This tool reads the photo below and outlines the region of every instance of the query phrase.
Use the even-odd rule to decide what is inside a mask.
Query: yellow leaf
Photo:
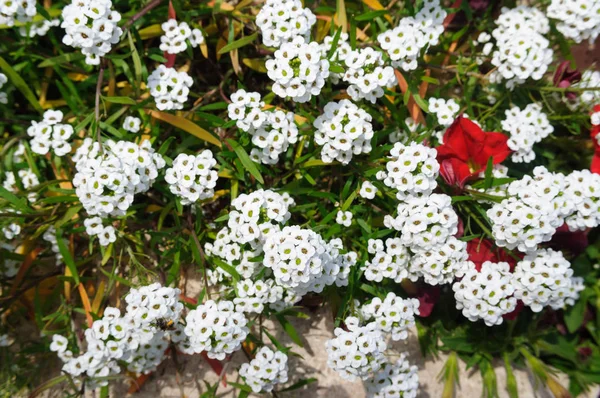
[[[225,45],[227,45],[226,39],[225,41],[222,37],[220,37],[217,43],[216,50],[216,56],[217,62],[221,57],[223,55],[218,52],[222,49],[221,48],[225,47]]]
[[[101,281],[98,288],[93,301],[92,306],[92,312],[99,315],[99,311],[105,289],[106,286],[104,281]]]
[[[248,66],[251,69],[258,72],[265,73],[267,72],[264,59],[256,58],[252,59],[248,58],[244,58],[242,61],[244,65]]]
[[[223,170],[218,173],[218,176],[222,178],[226,178],[229,179],[234,178],[233,174],[228,170]]]
[[[92,311],[91,305],[88,294],[87,293],[82,283],[78,284],[78,288],[84,309],[88,325],[88,327],[92,328],[93,319],[91,315],[91,311]]]
[[[222,147],[221,141],[210,133],[193,122],[183,117],[155,110],[147,110],[147,113],[154,118],[163,121],[189,133],[204,141],[208,142],[219,147]]]
[[[208,49],[207,44],[205,39],[200,45],[200,49],[202,54],[204,57],[204,58],[208,58]]]
[[[86,80],[89,76],[90,75],[79,73],[71,72],[67,74],[68,78],[72,81],[82,81]]]
[[[239,76],[242,72],[239,60],[238,50],[236,49],[233,50],[229,52],[230,58],[232,62],[232,66],[236,75]]]
[[[342,32],[347,34],[347,30],[348,24],[345,4],[345,0],[337,0],[336,3],[336,12],[334,16],[334,21],[337,27],[342,27]]]
[[[377,0],[362,0],[364,4],[368,6],[370,8],[376,11],[385,9],[381,3]],[[389,14],[385,14],[384,16],[388,22],[393,23],[393,21]]]
[[[164,207],[155,204],[151,204],[147,206],[146,211],[146,212],[151,213],[157,212],[162,210],[163,208]]]
[[[253,0],[243,0],[235,6],[235,10],[239,10],[247,6],[248,5],[252,4],[255,1]]]
[[[155,24],[150,26],[149,26],[140,30],[138,32],[142,40],[150,39],[151,38],[161,36],[163,33],[163,31],[160,24]]]
[[[220,10],[225,11],[233,11],[235,8],[231,4],[227,3],[221,3],[220,6]]]

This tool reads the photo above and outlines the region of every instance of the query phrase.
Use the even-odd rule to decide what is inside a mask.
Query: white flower
[[[245,380],[255,393],[266,392],[271,392],[276,385],[285,383],[288,379],[288,359],[287,355],[279,351],[274,352],[269,348],[265,346],[258,350],[253,360],[248,363],[242,364],[239,373]]]
[[[385,242],[385,250],[383,241],[373,239],[369,239],[368,244],[368,252],[374,256],[365,263],[365,278],[370,281],[380,282],[385,278],[389,278],[399,283],[404,279],[408,277],[408,269],[411,256],[407,248],[403,246],[399,238],[388,238]]]
[[[426,250],[419,250],[412,258],[410,263],[408,276],[412,281],[416,281],[419,277],[423,277],[424,281],[428,284],[433,285],[438,285],[452,283],[455,278],[463,276],[468,266],[468,254],[466,250],[466,243],[452,236],[450,236],[445,243]]]
[[[141,119],[137,118],[138,117],[127,116],[124,121],[123,125],[123,129],[127,131],[132,133],[136,133],[139,132],[141,124]]]
[[[310,36],[311,27],[315,24],[316,18],[309,8],[303,8],[301,0],[267,0],[260,10],[256,17],[256,24],[260,28],[262,35],[264,45],[271,47],[279,47],[283,44],[291,41],[298,36],[308,40]]]
[[[214,195],[214,190],[218,177],[218,173],[215,167],[216,163],[211,150],[204,150],[196,156],[192,155],[179,154],[173,162],[173,167],[166,170],[165,181],[167,182],[172,193],[182,198],[181,203],[185,205],[191,204],[201,200],[211,199]]]
[[[377,187],[376,187],[369,181],[365,180],[362,184],[360,189],[359,194],[362,198],[370,200],[374,199],[375,196],[378,191]]]
[[[116,240],[115,230],[114,227],[109,225],[109,226],[104,227],[102,231],[98,234],[99,242],[101,246],[107,246],[111,243],[114,243]]]
[[[373,298],[370,303],[363,305],[360,309],[360,313],[365,322],[374,322],[380,331],[391,334],[392,340],[396,341],[408,338],[408,330],[415,325],[415,314],[419,316],[419,301],[416,299],[404,299],[395,295],[394,293],[390,292],[383,301],[377,297]]]
[[[164,34],[160,37],[161,43],[159,47],[160,50],[169,54],[177,54],[185,51],[187,47],[186,40],[192,37],[192,31],[187,23],[185,22],[178,23],[175,19],[170,19],[161,25]]]
[[[160,65],[157,69],[150,74],[147,85],[151,95],[155,98],[156,107],[160,110],[178,110],[183,109],[184,104],[187,100],[190,89],[193,83],[193,79],[184,71],[180,72],[173,68],[167,67],[164,65]]]
[[[522,110],[515,106],[509,110],[505,111],[506,119],[502,121],[502,129],[510,133],[510,137],[507,143],[510,149],[514,151],[512,155],[511,160],[518,163],[523,162],[528,163],[535,159],[535,153],[533,150],[533,145],[539,142],[553,132],[554,129],[540,105],[536,104],[529,104]]]
[[[460,109],[460,107],[457,102],[453,99],[446,100],[442,98],[437,98],[431,97],[428,102],[430,112],[436,115],[439,124],[443,126],[450,126],[454,121]]]
[[[337,214],[336,219],[336,223],[342,225],[346,227],[348,227],[351,225],[353,216],[351,212],[349,211],[344,211],[340,210]]]
[[[566,188],[564,192],[574,206],[572,214],[566,217],[565,221],[571,231],[585,230],[589,228],[594,228],[600,225],[600,174],[592,173],[588,170],[582,170],[580,171],[575,171],[565,177]]]
[[[41,155],[45,155],[52,149],[57,156],[63,156],[71,152],[71,144],[68,142],[75,131],[71,125],[61,123],[63,118],[63,113],[60,111],[47,110],[44,114],[44,120],[39,122],[33,121],[31,125],[27,130],[27,134],[31,137],[30,144],[33,152]]]
[[[556,27],[558,31],[568,38],[573,39],[576,43],[580,43],[584,40],[588,40],[591,45],[600,34],[600,5],[597,0],[552,0],[546,11],[549,18],[558,20]]]
[[[361,49],[353,50],[348,53],[344,60],[346,69],[342,79],[349,84],[347,91],[351,98],[356,101],[366,99],[373,103],[384,94],[384,88],[392,88],[397,82],[393,68],[389,66],[385,66],[382,53],[370,47]]]
[[[395,363],[387,363],[371,378],[364,382],[367,392],[369,398],[387,398],[391,397],[412,398],[416,398],[418,393],[419,383],[418,369],[415,365],[411,366],[406,358],[407,354],[403,353]]]
[[[0,25],[4,25],[11,27],[15,25],[15,22],[19,22],[23,23],[30,22],[37,13],[35,0],[21,0],[19,1],[5,0],[0,2]]]

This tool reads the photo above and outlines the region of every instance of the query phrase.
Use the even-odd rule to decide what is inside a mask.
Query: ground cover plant
[[[113,384],[130,383],[134,393],[166,367],[177,367],[180,356],[202,356],[202,365],[219,375],[218,382],[199,384],[199,396],[214,397],[232,386],[240,397],[256,394],[283,396],[320,380],[304,377],[287,363],[304,341],[290,320],[310,318],[316,308],[324,307],[334,322],[333,336],[323,346],[328,366],[349,382],[363,383],[369,397],[416,397],[419,392],[418,370],[408,354],[392,353],[391,346],[416,332],[424,356],[449,355],[439,380],[449,398],[460,379],[458,359],[482,374],[482,396],[519,396],[513,368],[526,368],[557,397],[578,396],[600,384],[600,233],[600,72],[595,64],[577,58],[577,51],[592,51],[600,32],[600,0],[541,0],[537,1],[437,0],[235,1],[138,0],[0,1],[0,15],[0,391],[3,396],[36,396],[58,387],[64,396],[109,395]],[[500,361],[506,366],[506,385],[499,385],[493,366]],[[291,343],[282,342],[269,324],[281,328]],[[237,354],[245,359],[238,369],[228,366]],[[559,383],[556,372],[567,374],[568,385]],[[200,286],[198,294],[188,294],[190,282]]]

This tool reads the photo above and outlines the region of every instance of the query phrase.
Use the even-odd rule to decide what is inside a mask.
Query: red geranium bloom
[[[590,135],[592,140],[594,144],[595,152],[592,161],[591,165],[590,170],[594,173],[600,174],[600,145],[598,137],[600,134],[600,124],[592,127]],[[600,112],[600,105],[595,105],[593,109],[593,113]]]
[[[489,159],[493,158],[493,164],[498,164],[505,160],[511,151],[507,144],[508,137],[501,133],[495,132],[485,132],[473,122],[460,115],[447,130],[443,137],[444,144],[437,147],[437,159],[440,165],[440,172],[445,181],[449,184],[463,187],[467,179],[485,170]]]
[[[508,262],[512,271],[516,265],[517,261],[504,250],[495,246],[492,240],[476,238],[467,242],[467,252],[469,256],[469,260],[473,262],[477,270],[481,271],[482,264],[487,261],[496,263],[499,262]]]
[[[563,61],[558,67],[555,73],[553,78],[553,82],[555,86],[561,88],[565,88],[569,87],[573,84],[580,81],[582,76],[580,72],[576,69],[572,71],[569,67],[570,65],[570,61]],[[565,94],[568,99],[573,100],[577,98],[577,94],[573,92],[567,91]]]

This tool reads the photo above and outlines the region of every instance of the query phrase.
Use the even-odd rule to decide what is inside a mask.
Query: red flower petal
[[[428,317],[431,313],[435,305],[438,301],[440,297],[441,291],[439,286],[435,286],[425,285],[420,288],[417,294],[417,298],[420,304],[419,307],[419,316],[424,317]]]

